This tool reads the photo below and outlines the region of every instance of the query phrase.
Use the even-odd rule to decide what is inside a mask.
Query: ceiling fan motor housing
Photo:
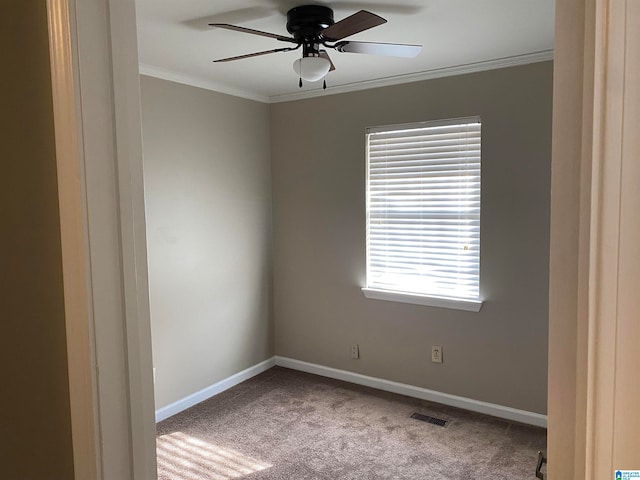
[[[287,30],[297,41],[303,41],[306,39],[317,39],[319,32],[335,23],[332,9],[328,7],[315,5],[308,5],[293,8],[287,12]]]

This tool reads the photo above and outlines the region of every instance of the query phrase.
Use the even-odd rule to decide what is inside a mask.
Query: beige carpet
[[[512,423],[491,417],[282,368],[276,367],[157,425],[159,480],[342,480],[408,479],[441,480],[520,480],[533,479],[538,450],[546,449],[546,430]],[[444,427],[409,418],[414,411],[450,422]]]

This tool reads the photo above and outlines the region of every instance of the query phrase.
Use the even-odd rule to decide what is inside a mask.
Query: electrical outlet
[[[431,359],[433,363],[443,363],[443,358],[442,347],[440,346],[432,346],[431,349]]]
[[[358,344],[352,344],[351,347],[351,358],[354,359],[359,359],[359,348]]]

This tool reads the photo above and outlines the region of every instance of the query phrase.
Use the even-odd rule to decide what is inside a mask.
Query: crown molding
[[[272,96],[268,99],[270,103],[278,103],[312,98],[334,94],[338,94],[414,82],[459,75],[516,66],[553,60],[553,49],[539,52],[502,58],[456,66],[435,69],[422,72],[384,78],[330,87],[326,91],[320,88],[303,92]]]
[[[325,91],[321,88],[288,94],[276,95],[269,97],[251,92],[236,89],[205,79],[168,70],[163,68],[141,63],[139,67],[140,74],[210,90],[221,93],[265,103],[278,103],[351,92],[401,84],[459,75],[553,60],[553,49],[544,51],[501,58],[455,66],[429,70],[421,72],[347,84],[330,87]]]
[[[139,65],[139,74],[170,81],[229,95],[265,103],[270,103],[269,97],[246,91],[233,88],[226,85],[198,77],[173,71],[152,65],[141,63]]]

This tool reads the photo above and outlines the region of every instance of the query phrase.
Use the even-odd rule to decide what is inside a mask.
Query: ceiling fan
[[[209,26],[272,38],[295,46],[286,47],[216,60],[213,62],[226,62],[281,52],[293,51],[302,47],[302,57],[296,60],[292,66],[299,77],[299,86],[302,87],[302,80],[313,82],[321,80],[331,71],[336,69],[328,54],[321,46],[343,52],[413,58],[421,52],[422,45],[414,45],[350,41],[342,39],[385,23],[385,19],[368,11],[362,10],[334,23],[333,11],[330,7],[315,5],[307,5],[293,8],[288,11],[286,29],[292,36],[285,36],[224,23],[210,23]],[[326,81],[322,87],[326,88]]]

